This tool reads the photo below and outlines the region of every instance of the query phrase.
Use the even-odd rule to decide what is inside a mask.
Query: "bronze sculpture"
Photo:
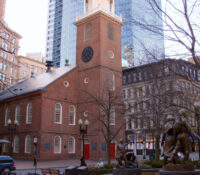
[[[193,137],[195,134],[190,127],[186,122],[187,114],[185,110],[180,110],[179,112],[181,116],[175,118],[169,115],[167,118],[166,124],[165,125],[165,129],[164,133],[162,137],[161,144],[163,147],[164,165],[164,169],[171,170],[175,169],[176,170],[180,168],[182,170],[193,170],[194,166],[189,163],[189,154],[192,150],[192,144],[194,143],[194,139]],[[183,162],[182,166],[175,166],[176,161],[175,163],[176,158],[180,158],[178,154],[179,153],[183,155]],[[169,157],[169,164],[167,167],[167,161]],[[188,164],[187,165],[187,166],[184,165]]]
[[[117,146],[117,154],[116,159],[118,162],[117,164],[117,168],[134,168],[138,167],[138,165],[136,161],[136,157],[133,152],[127,152],[126,147],[126,145],[122,139],[120,139],[120,141]]]

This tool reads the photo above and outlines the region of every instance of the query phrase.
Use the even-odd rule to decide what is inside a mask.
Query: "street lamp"
[[[35,147],[34,152],[34,161],[35,173],[36,175],[37,165],[37,147],[39,140],[40,139],[36,136],[33,137],[33,142]]]
[[[85,144],[84,139],[85,141],[85,135],[87,135],[87,131],[89,123],[90,122],[86,119],[84,122],[85,127],[84,128],[82,119],[79,119],[78,123],[80,127],[80,135],[82,135],[82,141],[83,139],[82,144],[83,152],[82,156],[80,160],[81,161],[81,165],[79,166],[87,166],[85,162],[84,154],[85,152]]]
[[[11,122],[13,121],[9,118],[7,122],[8,126],[8,131],[10,132],[11,136],[11,149],[10,154],[12,158],[13,146],[13,136],[16,131],[17,126],[18,124],[18,122],[15,118],[14,123]]]

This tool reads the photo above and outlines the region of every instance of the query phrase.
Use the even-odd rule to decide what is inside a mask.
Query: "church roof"
[[[0,93],[0,101],[1,101],[14,97],[34,92],[41,90],[45,90],[45,88],[51,84],[64,75],[70,72],[78,66],[74,65],[71,65],[65,67],[54,69],[56,70],[51,70],[51,72],[47,72],[39,75],[32,78],[29,78],[18,83],[5,90],[1,92]]]

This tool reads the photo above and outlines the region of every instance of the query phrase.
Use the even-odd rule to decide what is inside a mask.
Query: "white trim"
[[[62,141],[60,136],[55,136],[54,138],[54,154],[60,154],[61,152],[61,147]],[[59,138],[59,143],[58,147],[59,145],[58,152],[56,149],[55,151],[56,147],[55,142],[56,138]]]
[[[19,138],[20,137],[16,136],[14,138],[13,151],[15,153],[19,153]],[[16,152],[16,145],[17,143],[18,145],[18,150]],[[16,139],[18,139],[18,142],[16,143]]]
[[[75,146],[76,144],[75,139],[72,135],[68,140],[68,153],[70,154],[74,154],[75,152]],[[71,138],[72,140],[73,138],[73,146],[72,144],[73,147],[71,152],[69,148],[71,147],[70,146],[69,144],[71,143],[69,142]]]
[[[70,105],[69,108],[69,125],[76,125],[76,107],[74,105]],[[75,122],[71,123],[70,122],[70,107],[74,108],[73,109],[73,115],[74,119],[72,120]]]
[[[28,103],[26,109],[26,124],[32,124],[32,117],[33,113],[32,110],[33,112],[32,107],[32,103]],[[29,107],[31,104],[31,122],[28,121],[29,115]]]
[[[54,123],[57,124],[62,124],[62,104],[61,103],[57,103],[55,104],[54,113]],[[60,110],[59,113],[60,111],[59,122],[56,122],[56,105],[59,105],[60,106]]]
[[[25,153],[30,154],[31,152],[31,139],[30,135],[27,135],[25,138]],[[27,142],[28,140],[26,139],[30,139],[30,151],[27,151],[27,145],[28,147]]]
[[[20,115],[21,117],[20,113],[21,115],[21,110],[20,105],[17,105],[15,109],[15,121],[18,121],[18,126],[20,123],[21,122],[17,120],[17,107],[19,110],[19,117],[21,120]]]

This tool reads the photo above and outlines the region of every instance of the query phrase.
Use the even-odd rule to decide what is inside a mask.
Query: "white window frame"
[[[73,154],[75,153],[75,138],[74,137],[70,137],[68,140],[68,153]],[[72,142],[71,143],[71,141],[72,141]]]
[[[31,152],[31,139],[30,135],[27,135],[25,138],[25,153],[30,154]],[[30,148],[27,147],[30,146]],[[29,149],[30,149],[30,150],[29,151]]]
[[[54,120],[54,123],[57,124],[62,124],[62,105],[60,103],[56,103],[55,106]],[[56,121],[57,117],[57,113],[59,112],[59,121]],[[58,110],[57,105],[59,105],[59,109]]]
[[[76,110],[75,106],[71,105],[70,107],[69,105],[69,125],[75,125],[76,124],[75,120],[76,122]],[[73,123],[71,123],[71,117],[73,117]],[[73,111],[70,111],[70,109],[72,109],[73,107]],[[70,114],[74,113],[73,114],[73,115]]]
[[[62,144],[61,137],[59,136],[55,136],[54,139],[54,154],[60,154],[61,152],[61,142]],[[57,150],[56,145],[56,141],[57,137],[59,140],[58,139],[59,142],[59,146],[58,144],[59,147],[57,151],[56,148]]]
[[[20,123],[20,116],[21,110],[20,105],[17,105],[15,109],[15,119],[18,123],[19,126]]]
[[[26,124],[32,124],[32,114],[33,114],[32,111],[32,103],[28,103],[27,105],[26,116]],[[30,110],[30,105],[31,107],[31,113]],[[29,121],[30,119],[31,121]]]
[[[109,122],[110,125],[115,125],[115,118],[116,120],[115,113],[115,107],[111,107],[110,111]]]
[[[109,89],[110,91],[114,91],[115,89],[115,76],[113,72],[109,72],[109,82],[108,80],[109,84]]]
[[[5,119],[5,126],[8,126],[8,119],[10,119],[11,115],[10,107],[8,107],[6,108]]]
[[[9,151],[9,145],[8,144],[4,144],[3,147],[3,151],[4,153],[8,153]],[[5,138],[4,136],[4,140],[8,140],[8,139],[7,135]]]
[[[15,153],[19,153],[19,138],[20,137],[16,136],[14,138],[14,143],[13,152]]]

